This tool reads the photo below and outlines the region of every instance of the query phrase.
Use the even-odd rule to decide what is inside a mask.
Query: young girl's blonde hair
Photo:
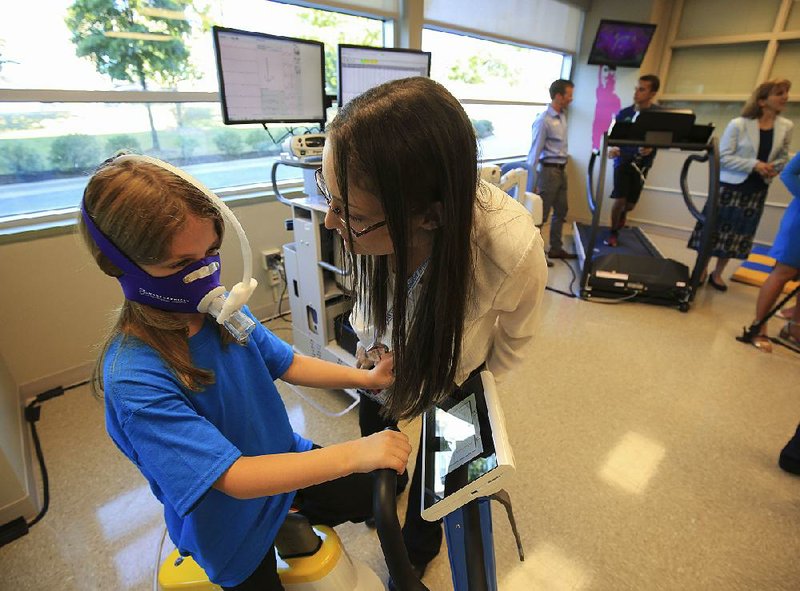
[[[89,180],[83,196],[83,206],[96,225],[127,257],[140,266],[156,264],[168,258],[172,238],[185,224],[189,216],[212,220],[221,240],[224,233],[224,225],[221,213],[201,190],[165,169],[132,155],[120,155],[103,163]],[[117,320],[106,338],[92,375],[92,389],[96,395],[102,395],[102,368],[104,355],[111,342],[120,335],[136,337],[156,350],[186,388],[197,392],[214,381],[213,372],[193,366],[189,351],[187,322],[179,315],[125,299],[120,309]],[[109,276],[118,277],[123,273],[101,252],[81,218],[79,228],[83,239],[100,269]],[[220,335],[228,342],[227,331],[221,330]]]

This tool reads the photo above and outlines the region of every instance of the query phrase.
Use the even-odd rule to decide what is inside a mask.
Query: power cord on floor
[[[167,528],[164,527],[157,549],[156,559],[153,572],[152,585],[153,591],[159,591],[159,587],[158,578],[161,562],[161,557],[168,532]]]
[[[291,310],[287,312],[283,313],[281,311],[283,298],[287,291],[288,287],[288,279],[286,274],[285,265],[285,260],[282,260],[282,265],[278,270],[280,274],[281,278],[283,282],[283,289],[278,299],[278,308],[277,317],[287,322],[292,322],[285,317],[291,314]]]
[[[35,425],[41,417],[41,404],[49,400],[60,396],[72,389],[88,384],[89,379],[69,386],[58,386],[37,395],[25,406],[24,413],[25,420],[30,424],[31,435],[40,469],[43,489],[43,501],[41,510],[30,522],[26,522],[24,517],[20,517],[0,527],[0,547],[27,534],[32,527],[42,520],[49,508],[50,499],[49,490],[49,478],[38,433]]]
[[[549,291],[563,295],[570,298],[575,298],[580,297],[574,293],[574,284],[577,279],[577,275],[574,268],[572,266],[566,259],[560,259],[567,267],[570,271],[572,276],[568,289],[568,291],[561,290],[550,286],[546,286],[545,289]]]
[[[581,298],[585,301],[600,304],[620,304],[629,301],[631,301],[642,294],[637,291],[633,293],[619,298],[601,298],[597,297],[585,298]]]
[[[567,291],[561,290],[550,286],[546,286],[546,290],[571,298],[579,298],[585,301],[601,304],[618,304],[630,301],[642,294],[637,291],[629,295],[618,298],[603,298],[595,297],[587,298],[575,293],[574,289],[574,285],[578,278],[575,268],[565,259],[560,259],[570,271],[572,277]]]

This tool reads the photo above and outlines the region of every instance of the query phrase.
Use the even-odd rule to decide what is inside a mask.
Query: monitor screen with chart
[[[324,69],[324,45],[318,42],[214,26],[213,34],[224,124],[262,123],[325,123]]]
[[[397,79],[418,76],[430,77],[431,53],[417,50],[372,47],[341,44],[338,47],[338,103],[340,108],[358,95],[377,85]]]

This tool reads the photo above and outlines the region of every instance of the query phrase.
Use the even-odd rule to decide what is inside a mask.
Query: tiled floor
[[[690,313],[640,304],[599,305],[548,292],[540,335],[526,362],[499,387],[519,470],[510,489],[526,552],[526,562],[518,563],[509,525],[500,511],[494,513],[500,591],[669,589],[673,590],[800,589],[800,478],[783,473],[776,465],[777,454],[800,420],[800,358],[782,349],[768,356],[733,339],[752,318],[757,289],[734,283],[726,294],[703,289]],[[51,512],[26,536],[0,549],[0,588],[12,590],[149,590],[163,526],[159,508],[138,473],[117,451],[104,433],[101,405],[84,388],[44,404],[40,432],[50,474]],[[280,386],[295,428],[324,444],[358,435],[355,413],[335,419],[327,418],[287,388]],[[386,572],[374,532],[360,524],[339,527],[350,553],[367,561],[385,581]],[[432,564],[423,581],[434,591],[450,589],[448,565],[443,553]],[[666,255],[691,263],[693,258],[682,240],[650,235]],[[551,270],[550,285],[566,290],[572,277],[562,261]],[[317,400],[335,410],[347,403],[342,395],[316,393]],[[416,444],[419,425],[416,421],[403,428]],[[286,324],[275,322],[279,335],[288,337]]]

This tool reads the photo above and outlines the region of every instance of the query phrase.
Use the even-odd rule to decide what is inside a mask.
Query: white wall
[[[1,354],[0,357],[0,526],[22,516],[29,520],[39,511],[39,502],[31,465],[30,441],[27,434],[28,428],[22,417],[21,401],[18,396],[17,387]]]
[[[114,310],[122,302],[122,293],[117,281],[104,275],[90,258],[77,233],[0,245],[0,275],[3,279],[3,287],[0,291],[0,354],[5,357],[10,374],[19,386],[22,396],[34,395],[56,385],[66,385],[84,379],[95,358],[95,346],[100,343],[114,316]],[[254,255],[254,276],[260,284],[250,301],[250,307],[257,317],[271,316],[277,308],[272,289],[267,283],[266,273],[261,267],[259,251],[270,248],[280,248],[283,243],[291,241],[291,233],[284,230],[283,219],[290,217],[290,209],[281,203],[271,202],[235,207],[234,211],[248,235]],[[222,251],[222,276],[224,284],[230,287],[241,278],[242,266],[237,238],[231,230],[226,237]]]

